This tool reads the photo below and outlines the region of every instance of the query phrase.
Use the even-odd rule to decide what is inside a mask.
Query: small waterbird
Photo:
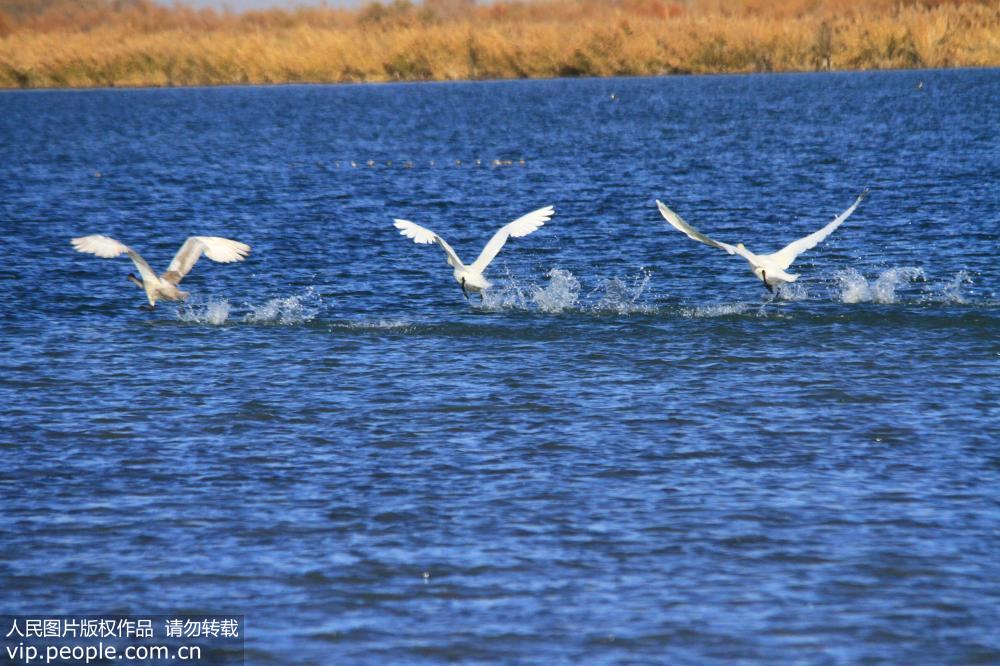
[[[692,239],[723,250],[730,254],[738,254],[747,260],[753,273],[771,293],[782,284],[796,281],[799,276],[785,272],[800,254],[814,247],[828,236],[850,216],[869,192],[866,188],[850,207],[821,229],[789,244],[779,251],[765,255],[757,255],[746,249],[742,243],[732,245],[717,241],[703,234],[690,225],[672,210],[657,199],[656,203],[662,216],[674,227]]]
[[[157,276],[148,263],[137,252],[115,239],[101,235],[91,235],[72,239],[71,243],[77,251],[92,254],[104,258],[115,258],[124,253],[128,255],[140,273],[141,281],[132,272],[127,276],[128,280],[145,290],[151,310],[158,300],[185,300],[190,292],[179,291],[178,284],[191,270],[202,254],[215,262],[226,263],[241,261],[250,253],[251,248],[246,244],[225,238],[209,236],[192,236],[187,239],[176,254],[165,272]]]
[[[480,293],[490,287],[491,283],[483,277],[483,272],[503,247],[509,237],[523,237],[537,230],[555,214],[552,205],[531,212],[509,223],[496,232],[473,263],[466,266],[447,242],[435,233],[412,222],[400,219],[394,219],[394,226],[399,229],[401,234],[419,244],[437,243],[445,251],[447,263],[452,267],[455,280],[460,284],[464,296],[468,300],[470,291]]]

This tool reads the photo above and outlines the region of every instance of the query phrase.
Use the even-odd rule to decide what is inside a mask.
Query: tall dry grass
[[[42,11],[13,11],[11,4],[31,4],[31,0],[0,0],[0,87],[150,86],[255,83],[434,80],[732,72],[933,67],[983,67],[1000,65],[1000,2],[926,2],[906,5],[877,0],[699,0],[686,3],[655,0],[542,0],[531,3],[510,2],[478,7],[465,0],[429,0],[420,7],[398,0],[391,5],[370,5],[354,12],[321,8],[234,14],[156,5],[145,0],[42,1]]]

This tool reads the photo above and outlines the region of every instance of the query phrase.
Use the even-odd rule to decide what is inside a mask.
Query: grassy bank
[[[0,10],[0,87],[153,86],[258,83],[476,79],[688,73],[1000,66],[1000,2],[899,5],[847,0],[779,3],[723,1],[681,4],[642,0],[611,3],[556,0],[479,7],[449,0],[414,6],[402,1],[390,6],[371,5],[356,11],[321,9],[223,14],[177,6],[166,8],[146,2],[104,4],[95,0],[89,4],[54,5],[41,12]]]

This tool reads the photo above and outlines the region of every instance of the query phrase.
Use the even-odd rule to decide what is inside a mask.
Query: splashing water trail
[[[807,287],[799,282],[793,282],[791,283],[783,283],[777,286],[776,291],[777,297],[784,301],[804,301],[809,299],[809,292]]]
[[[711,318],[745,314],[752,308],[751,304],[743,302],[719,304],[686,308],[680,310],[681,315],[688,318]],[[757,314],[763,315],[762,310]]]
[[[311,286],[303,294],[280,298],[273,298],[258,306],[247,304],[250,311],[243,317],[243,323],[275,323],[283,325],[298,324],[311,321],[319,311],[319,297]]]
[[[546,275],[550,281],[543,287],[533,286],[531,292],[531,299],[541,313],[558,313],[574,308],[578,305],[581,286],[579,281],[570,271],[561,269],[552,269]]]
[[[378,319],[374,320],[362,320],[335,324],[331,326],[331,330],[342,330],[355,331],[359,330],[372,331],[409,331],[413,326],[413,322],[406,320],[384,319]]]
[[[491,289],[483,293],[480,308],[487,311],[514,310],[535,311],[547,314],[556,314],[571,311],[586,311],[624,315],[639,312],[653,312],[657,308],[642,301],[647,292],[651,279],[651,273],[645,269],[637,276],[629,280],[616,277],[604,279],[582,299],[583,283],[570,270],[555,268],[544,274],[548,281],[542,285],[532,283],[523,287],[513,275],[507,274],[502,286]]]
[[[938,300],[948,303],[961,304],[969,303],[962,293],[962,289],[964,285],[972,285],[973,281],[967,270],[961,270],[950,281],[938,287],[937,291]]]
[[[836,273],[835,277],[838,283],[840,291],[840,300],[845,303],[855,303],[867,301],[871,299],[871,291],[868,282],[860,272],[853,268],[848,268]]]
[[[873,291],[876,302],[881,303],[894,303],[896,300],[896,290],[901,284],[918,279],[924,279],[924,273],[921,267],[902,267],[900,268],[892,268],[885,271],[879,276],[874,285]]]
[[[478,308],[487,311],[516,310],[527,309],[527,298],[517,279],[507,269],[503,279],[503,285],[481,292]],[[476,302],[470,299],[473,304]]]
[[[651,281],[651,272],[644,268],[639,275],[633,278],[630,285],[618,277],[606,279],[602,285],[603,293],[593,308],[596,312],[613,312],[621,315],[639,312],[649,312],[656,309],[652,306],[639,302]]]
[[[178,320],[188,323],[199,323],[217,326],[224,324],[228,320],[231,308],[227,299],[210,299],[206,302],[188,301],[179,306],[177,312]]]
[[[924,270],[919,267],[900,267],[888,269],[882,272],[874,282],[869,282],[860,272],[853,268],[842,270],[835,274],[840,289],[839,298],[844,303],[874,302],[884,304],[896,303],[896,290],[903,283],[924,278]]]
[[[243,323],[274,323],[284,325],[297,324],[311,321],[319,311],[319,298],[314,289],[309,287],[303,294],[280,298],[273,298],[260,305],[246,304],[248,311],[239,321]],[[187,301],[178,307],[177,314],[178,320],[188,323],[207,324],[217,326],[230,322],[233,308],[227,299],[210,298],[205,302],[197,299]]]

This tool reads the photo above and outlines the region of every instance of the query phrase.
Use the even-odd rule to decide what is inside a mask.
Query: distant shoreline
[[[154,15],[115,14],[86,28],[63,23],[20,26],[0,38],[0,89],[153,88],[212,86],[502,80],[640,76],[976,68],[1000,67],[1000,3],[900,7],[884,14],[851,12],[784,16],[697,14],[659,15],[622,6],[555,4],[478,7],[456,17],[430,20],[424,10],[404,2],[355,11],[321,10],[288,14],[276,10],[261,18],[200,13],[184,8],[150,10]]]
[[[934,67],[904,68],[779,71],[672,73],[665,74],[555,77],[428,80],[395,80],[335,82],[321,81],[301,81],[258,83],[231,83],[160,85],[104,85],[48,87],[22,87],[0,86],[0,94],[21,92],[100,91],[120,90],[125,91],[151,91],[197,89],[309,87],[332,86],[356,86],[489,83],[548,81],[639,79],[698,77],[789,75],[831,74],[896,73],[947,72],[951,71],[1000,69],[1000,65],[977,67]]]

